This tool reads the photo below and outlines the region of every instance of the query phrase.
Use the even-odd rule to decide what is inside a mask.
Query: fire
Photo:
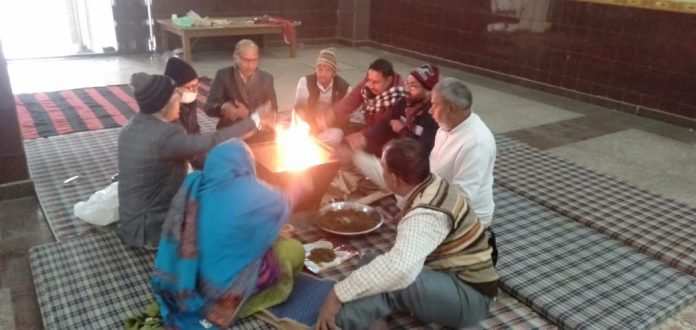
[[[310,135],[310,126],[305,122],[295,115],[293,110],[289,127],[278,126],[276,129],[276,147],[279,171],[289,171],[293,172],[300,171],[323,162],[323,152],[321,148]]]

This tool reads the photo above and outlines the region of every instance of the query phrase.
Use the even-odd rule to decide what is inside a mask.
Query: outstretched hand
[[[348,146],[344,144],[341,144],[334,148],[334,155],[338,160],[340,164],[345,164],[343,165],[351,164],[352,162],[353,157],[354,153],[354,150]]]
[[[276,113],[273,108],[270,101],[266,101],[259,107],[256,110],[259,116],[262,126],[266,127],[275,128],[276,117]]]
[[[357,132],[351,134],[346,137],[346,140],[350,147],[354,150],[361,150],[365,148],[367,144],[367,140],[365,136],[362,132]]]
[[[338,298],[333,288],[328,294],[324,301],[320,311],[316,325],[316,330],[331,330],[340,329],[337,325],[335,319],[342,306],[341,302]]]
[[[331,109],[326,110],[328,111],[324,111],[318,112],[315,116],[315,121],[318,131],[323,131],[331,127],[334,123],[335,119],[335,115],[333,110]]]

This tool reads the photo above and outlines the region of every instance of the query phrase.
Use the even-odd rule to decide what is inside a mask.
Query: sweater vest
[[[468,204],[466,198],[445,180],[435,175],[431,175],[409,195],[406,205],[410,205],[410,209],[424,208],[444,213],[451,222],[451,229],[449,234],[439,246],[427,257],[425,265],[434,270],[446,271],[455,273],[457,277],[483,294],[490,297],[496,296],[499,277],[492,262],[492,247],[488,244],[489,234]]]
[[[317,109],[317,105],[319,100],[320,92],[319,88],[317,85],[317,77],[316,73],[306,76],[307,87],[309,94],[307,102],[307,105],[311,112]],[[343,79],[340,76],[336,75],[333,80],[332,93],[331,97],[332,105],[337,103],[339,101],[345,96],[350,85]]]

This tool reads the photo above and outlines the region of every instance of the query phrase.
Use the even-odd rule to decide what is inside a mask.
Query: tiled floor
[[[498,133],[504,132],[537,148],[545,149],[580,164],[696,207],[696,133],[691,130],[575,101],[447,68],[442,68],[443,74],[463,79],[469,83],[474,95],[474,111],[479,113],[492,130]],[[0,203],[0,329],[38,329],[42,327],[27,257],[29,247],[53,241],[35,197],[29,197]],[[19,93],[127,83],[131,74],[138,71],[162,72],[165,61],[160,55],[148,56],[138,56],[10,62],[8,67],[14,92]],[[289,110],[293,100],[297,78],[312,71],[319,45],[300,49],[298,59],[287,58],[287,48],[270,48],[262,52],[262,67],[273,74],[281,110]],[[353,84],[364,76],[366,67],[377,57],[384,57],[393,61],[396,70],[404,76],[421,61],[370,48],[349,48],[333,45],[337,48],[340,74]],[[231,55],[227,53],[197,54],[194,65],[200,74],[213,77],[217,69],[231,64]]]
[[[52,235],[44,218],[36,197],[24,198],[0,202],[0,329],[12,329],[13,323],[16,329],[41,329],[42,325],[39,308],[37,304],[28,257],[28,249],[33,246],[54,241]],[[4,304],[8,301],[12,302],[8,307]]]

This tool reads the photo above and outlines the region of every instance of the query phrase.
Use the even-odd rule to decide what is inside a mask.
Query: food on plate
[[[324,248],[315,248],[310,251],[310,253],[307,258],[317,264],[322,263],[327,263],[333,261],[336,257],[336,253],[332,249]]]
[[[355,209],[339,209],[337,210],[329,210],[320,215],[318,222],[319,226],[325,229],[337,232],[356,233],[371,230],[380,223],[380,215],[375,212],[368,213]]]

